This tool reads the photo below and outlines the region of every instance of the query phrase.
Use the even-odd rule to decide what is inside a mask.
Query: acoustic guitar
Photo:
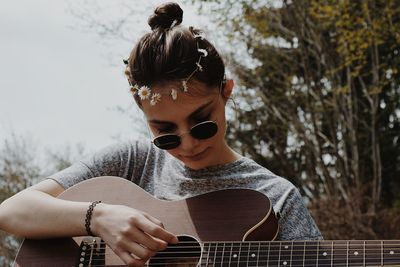
[[[268,198],[260,192],[247,189],[228,189],[208,193],[178,201],[159,200],[128,180],[116,177],[98,177],[80,183],[64,191],[59,197],[66,200],[83,201],[90,201],[100,200],[105,203],[124,205],[144,211],[161,220],[166,228],[178,236],[179,242],[158,253],[148,261],[147,266],[222,266],[261,266],[265,267],[336,266],[400,266],[400,240],[370,241],[353,240],[329,241],[273,241],[276,237],[279,229],[278,222]],[[73,237],[41,240],[24,240],[15,259],[14,267],[45,267],[126,266],[99,237]]]

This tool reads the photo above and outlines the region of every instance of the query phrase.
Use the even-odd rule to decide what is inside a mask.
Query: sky
[[[62,148],[67,145],[81,144],[90,151],[98,149],[115,141],[116,137],[123,138],[136,137],[137,128],[134,124],[139,120],[143,120],[133,103],[123,71],[122,58],[129,54],[134,43],[109,36],[100,36],[99,31],[87,27],[87,23],[71,13],[86,13],[87,17],[93,18],[110,25],[121,17],[124,5],[132,5],[138,10],[130,24],[128,36],[133,39],[149,29],[147,19],[159,1],[119,0],[95,2],[103,5],[103,9],[91,5],[96,1],[48,0],[0,0],[0,144],[13,133],[34,139],[42,147]],[[194,10],[184,4],[184,22],[195,23],[196,17]],[[129,115],[116,111],[118,107],[129,110]],[[112,7],[105,5],[113,3]]]

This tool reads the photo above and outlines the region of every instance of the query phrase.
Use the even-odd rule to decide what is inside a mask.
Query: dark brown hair
[[[212,44],[205,39],[195,38],[193,34],[201,34],[200,30],[180,25],[182,21],[183,12],[179,5],[175,3],[169,2],[161,5],[156,8],[153,15],[149,16],[148,23],[153,31],[145,34],[138,42],[133,49],[128,60],[129,72],[129,78],[132,84],[151,86],[159,83],[168,82],[172,82],[186,79],[197,68],[196,63],[201,55],[197,49],[198,47],[207,51],[208,55],[200,60],[203,71],[198,70],[194,74],[191,79],[201,82],[211,87],[218,86],[224,78],[225,68],[223,60]]]

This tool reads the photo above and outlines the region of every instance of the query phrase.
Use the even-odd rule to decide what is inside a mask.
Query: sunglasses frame
[[[174,149],[180,146],[181,144],[182,136],[189,134],[194,138],[198,140],[205,140],[210,138],[216,135],[218,131],[218,125],[216,122],[216,120],[212,121],[213,120],[208,120],[206,121],[205,121],[198,123],[190,128],[190,130],[180,134],[175,134],[171,133],[163,134],[157,136],[153,138],[152,143],[156,146],[161,149],[168,150]],[[211,123],[214,125],[215,125],[216,129],[214,134],[206,138],[198,138],[194,136],[191,133],[194,128],[204,124],[208,123],[206,124]],[[175,147],[168,148],[164,148],[160,147],[156,144],[155,140],[161,137],[166,137],[164,136],[169,136],[178,137],[179,139],[179,141]]]

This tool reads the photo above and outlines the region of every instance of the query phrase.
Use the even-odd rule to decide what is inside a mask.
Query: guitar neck
[[[253,241],[245,242],[204,242],[201,258],[201,265],[207,266],[207,263],[216,266],[266,266],[270,267],[277,266],[363,266],[400,266],[400,240],[368,241],[353,240],[327,241],[279,241],[257,242]]]

